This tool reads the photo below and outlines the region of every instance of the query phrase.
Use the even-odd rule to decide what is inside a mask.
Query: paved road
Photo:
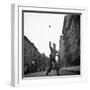
[[[59,72],[60,76],[67,75],[79,75],[80,73],[80,67],[71,67],[67,68],[62,68]],[[42,72],[44,71],[40,72],[38,72],[25,75],[25,77],[40,77],[38,76],[42,77],[40,76],[46,76],[46,71]],[[56,76],[56,72],[57,71],[53,70],[47,75],[50,76]]]

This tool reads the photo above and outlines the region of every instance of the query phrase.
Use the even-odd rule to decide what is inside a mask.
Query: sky
[[[60,35],[62,35],[62,31],[64,19],[64,16],[66,15],[62,14],[53,14],[37,13],[26,13],[25,11],[24,16],[24,35],[27,36],[27,37],[30,41],[34,43],[34,44],[37,48],[40,53],[45,53],[45,55],[49,57],[50,51],[49,46],[49,42],[50,40],[52,44],[51,45],[54,43],[56,44],[56,48],[57,52],[59,49],[59,45]]]

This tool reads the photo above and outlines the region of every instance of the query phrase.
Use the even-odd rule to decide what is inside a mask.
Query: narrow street
[[[59,70],[59,74],[61,74],[58,76],[70,75],[80,75],[80,67],[78,66],[74,67],[62,68],[63,69]],[[46,76],[46,71],[42,71],[42,72],[31,73],[24,76],[27,77],[35,77]],[[56,70],[52,70],[48,75],[49,76],[57,76],[56,74]]]

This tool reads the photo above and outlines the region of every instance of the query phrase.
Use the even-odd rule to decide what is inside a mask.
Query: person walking
[[[59,68],[55,59],[57,53],[56,49],[56,45],[57,44],[53,43],[53,49],[51,46],[51,42],[49,42],[49,46],[51,53],[50,54],[49,67],[46,73],[47,76],[49,72],[50,73],[52,69],[53,65],[53,63],[54,63],[57,74],[58,76],[59,74]]]

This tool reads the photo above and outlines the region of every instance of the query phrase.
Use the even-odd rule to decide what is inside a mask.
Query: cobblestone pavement
[[[71,75],[79,75],[80,73],[80,67],[69,67],[67,68],[62,68],[59,72],[60,75],[58,76]],[[25,77],[40,77],[38,76],[42,77],[40,76],[46,76],[46,71],[41,71],[43,72],[30,73],[29,72],[26,76],[25,74]],[[50,76],[57,76],[56,71],[57,70],[53,70],[47,75]]]

